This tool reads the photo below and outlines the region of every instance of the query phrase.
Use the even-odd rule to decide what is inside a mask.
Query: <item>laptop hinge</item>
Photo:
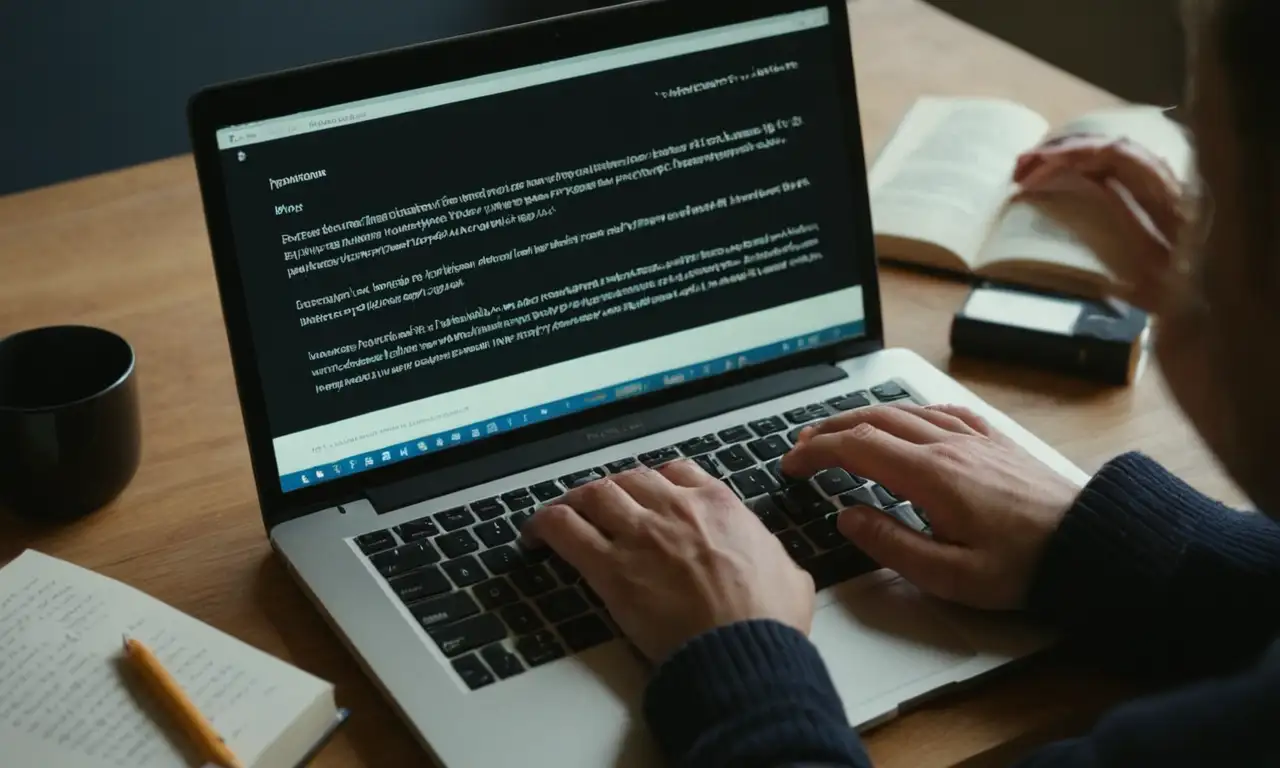
[[[508,450],[489,456],[367,490],[369,500],[380,514],[510,475],[552,463],[804,390],[814,388],[846,378],[847,374],[836,365],[824,364],[785,371],[731,387],[703,394]]]

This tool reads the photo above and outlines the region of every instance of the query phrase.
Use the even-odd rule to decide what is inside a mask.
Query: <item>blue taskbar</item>
[[[411,459],[605,404],[769,361],[815,347],[824,346],[864,335],[866,322],[860,321],[822,330],[726,356],[585,393],[437,433],[281,476],[281,488],[287,492]]]

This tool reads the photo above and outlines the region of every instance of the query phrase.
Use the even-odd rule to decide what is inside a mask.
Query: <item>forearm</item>
[[[654,736],[672,765],[705,768],[776,768],[820,765],[824,768],[870,768],[870,762],[855,732],[850,728],[841,703],[816,648],[798,631],[774,622],[756,621],[720,628],[690,642],[659,668],[646,694],[644,713]]]
[[[1030,596],[1030,610],[1058,624],[1071,639],[1117,663],[1151,673],[1187,676],[1237,669],[1251,661],[1280,629],[1276,611],[1264,609],[1280,597],[1280,527],[1264,516],[1235,512],[1195,492],[1147,458],[1130,453],[1111,462],[1089,483],[1049,544]]]

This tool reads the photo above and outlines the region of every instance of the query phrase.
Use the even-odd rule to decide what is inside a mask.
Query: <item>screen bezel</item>
[[[364,496],[363,488],[393,482],[672,402],[788,369],[844,359],[884,348],[881,304],[847,10],[844,0],[827,1],[839,86],[854,204],[851,214],[858,242],[854,253],[862,280],[866,332],[864,337],[792,355],[771,362],[604,405],[437,453],[426,455],[287,493],[281,487],[226,199],[216,132],[220,129],[648,41],[816,7],[815,0],[739,0],[734,3],[692,3],[681,0],[648,0],[295,69],[206,88],[193,96],[188,105],[188,120],[220,297],[257,492],[265,521],[278,518],[278,511],[320,509]]]

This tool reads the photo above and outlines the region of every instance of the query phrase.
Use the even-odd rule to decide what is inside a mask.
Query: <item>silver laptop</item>
[[[657,757],[638,710],[649,671],[572,568],[549,552],[521,547],[517,532],[540,505],[605,474],[688,456],[729,485],[814,577],[820,591],[813,634],[854,723],[864,727],[1047,645],[1038,631],[929,601],[841,539],[832,517],[845,505],[871,504],[924,532],[929,515],[887,489],[835,469],[798,484],[779,473],[778,462],[804,424],[881,402],[957,403],[972,407],[1063,474],[1084,479],[1068,461],[911,351],[886,349],[844,0],[741,0],[731,4],[660,1],[633,4],[214,87],[191,100],[190,120],[213,252],[264,522],[275,550],[431,754],[445,766],[654,764]]]

